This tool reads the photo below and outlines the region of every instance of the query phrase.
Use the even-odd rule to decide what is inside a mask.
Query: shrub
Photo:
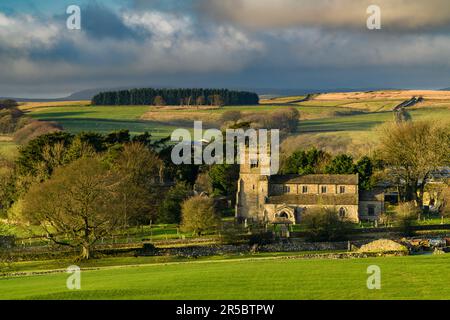
[[[16,130],[18,123],[22,116],[22,112],[20,110],[10,109],[2,109],[4,110],[0,110],[0,133],[7,134],[13,133]]]
[[[402,203],[397,206],[395,213],[395,219],[398,226],[402,235],[406,236],[410,236],[414,235],[413,227],[417,224],[417,220],[419,215],[419,209],[411,202],[405,202],[407,203]]]
[[[152,243],[144,243],[142,248],[137,250],[136,252],[136,256],[142,255],[147,256],[145,255],[149,256],[157,254],[158,250]]]
[[[248,242],[250,246],[257,246],[266,245],[272,243],[273,237],[273,236],[272,232],[268,232],[264,231],[265,232],[260,232],[252,234],[250,237]]]
[[[289,108],[282,110],[278,110],[272,113],[266,120],[265,124],[267,129],[276,128],[289,133],[296,132],[298,125],[300,114],[297,109],[293,108]]]
[[[298,124],[300,118],[300,114],[296,108],[283,108],[270,112],[248,112],[242,113],[238,111],[232,110],[224,112],[220,119],[221,123],[225,123],[227,128],[234,129],[247,129],[251,127],[255,129],[259,128],[270,129],[279,129],[284,133],[291,133],[296,132]]]
[[[14,259],[13,258],[8,250],[1,250],[0,248],[0,274],[8,272],[13,271],[13,263]]]
[[[215,208],[213,199],[207,197],[199,196],[195,196],[190,198],[183,202],[182,207],[182,223],[181,227],[183,231],[192,232],[200,236],[203,232],[214,229],[219,225],[220,221]]]
[[[13,136],[14,141],[20,144],[25,144],[34,139],[42,135],[55,132],[61,131],[63,128],[59,125],[53,122],[35,121],[31,121],[15,132],[14,137]]]
[[[231,110],[224,112],[221,117],[221,122],[230,122],[237,123],[242,117],[242,115],[240,111],[234,110]]]
[[[14,232],[13,228],[8,225],[1,222],[0,223],[0,237],[12,236],[14,233]]]
[[[227,223],[222,226],[221,235],[220,239],[222,244],[233,245],[241,244],[241,243],[245,242],[246,238],[246,231],[242,224],[232,223]]]
[[[10,99],[2,99],[4,100],[0,100],[0,109],[9,109],[18,107],[18,103],[14,100]]]
[[[302,217],[301,223],[305,226],[308,240],[313,241],[335,241],[346,240],[348,235],[353,227],[352,223],[344,219],[340,218],[338,213],[335,209],[325,208],[320,208],[318,209],[309,209]]]

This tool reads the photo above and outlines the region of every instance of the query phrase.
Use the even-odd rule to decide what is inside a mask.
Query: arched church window
[[[339,209],[339,217],[344,218],[346,217],[346,209],[342,207]]]

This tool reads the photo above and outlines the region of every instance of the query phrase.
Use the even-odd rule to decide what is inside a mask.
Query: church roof
[[[358,205],[358,196],[355,194],[284,194],[286,195],[270,196],[267,201],[268,204],[279,204],[312,205]]]
[[[277,184],[277,183],[282,184],[332,184],[353,185],[357,185],[359,181],[358,180],[358,174],[343,175],[321,174],[312,174],[310,175],[275,175],[270,177],[270,182]]]
[[[376,188],[372,190],[360,190],[359,195],[360,202],[361,201],[383,201],[384,199],[384,190],[380,188]]]

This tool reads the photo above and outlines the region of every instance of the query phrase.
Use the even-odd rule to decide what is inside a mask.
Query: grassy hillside
[[[1,141],[0,139],[0,158],[5,158],[3,159],[11,160],[15,158],[17,154],[18,151],[17,146],[14,142],[10,141]]]
[[[89,106],[86,101],[50,104],[40,103],[29,103],[22,106],[34,119],[56,121],[70,132],[93,131],[104,133],[120,129],[129,129],[132,134],[150,131],[156,137],[169,136],[174,129],[179,127],[192,128],[194,120],[204,121],[205,126],[218,127],[222,124],[220,118],[223,113],[230,110],[240,110],[243,114],[269,112],[282,108],[294,107],[300,111],[300,119],[298,132],[289,136],[282,146],[285,151],[289,152],[296,149],[311,146],[318,146],[333,152],[347,152],[357,155],[368,152],[377,141],[376,127],[394,119],[392,109],[400,103],[413,97],[424,97],[423,101],[407,109],[414,120],[426,119],[448,121],[450,117],[450,92],[442,91],[378,91],[374,92],[331,93],[314,95],[307,101],[302,101],[306,96],[281,97],[262,100],[260,105],[251,106],[203,107],[191,107],[167,106],[163,107],[145,106]]]
[[[149,130],[155,137],[167,137],[176,127],[157,122],[140,120],[140,116],[150,109],[146,106],[80,106],[55,106],[53,107],[42,107],[34,108],[29,112],[30,116],[36,119],[47,121],[54,121],[62,125],[64,129],[75,133],[83,131],[93,131],[101,133],[108,133],[115,130],[128,129],[133,134],[138,134]]]
[[[90,101],[82,100],[84,101],[62,101],[40,102],[24,102],[20,103],[20,108],[25,111],[37,108],[48,107],[68,106],[77,107],[86,106],[90,105]]]
[[[66,282],[68,275],[64,273],[6,278],[0,278],[0,299],[183,299],[373,299],[450,299],[450,276],[447,271],[450,260],[449,254],[441,256],[417,256],[340,260],[264,259],[242,260],[202,261],[190,263],[159,264],[119,268],[109,268],[93,271],[82,271],[80,291],[66,290]],[[381,268],[381,290],[368,290],[366,285],[367,277],[367,267],[374,264]]]

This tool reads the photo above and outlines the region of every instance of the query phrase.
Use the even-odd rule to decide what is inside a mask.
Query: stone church
[[[382,191],[360,191],[358,187],[358,175],[331,175],[325,174],[303,175],[261,175],[262,171],[258,163],[246,163],[240,165],[240,173],[236,200],[236,218],[241,221],[258,221],[272,223],[282,221],[294,224],[299,223],[304,212],[312,208],[326,207],[335,209],[341,217],[355,222],[364,221],[376,221],[384,210],[384,195]]]

